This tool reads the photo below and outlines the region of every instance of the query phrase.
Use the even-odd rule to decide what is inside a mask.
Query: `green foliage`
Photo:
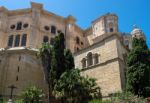
[[[131,92],[124,92],[120,93],[116,93],[111,96],[111,101],[112,103],[117,102],[118,103],[122,102],[127,103],[144,103],[144,99],[141,98],[133,95]]]
[[[47,82],[48,86],[48,90],[49,94],[48,93],[49,101],[50,101],[51,92],[53,89],[55,78],[55,74],[56,74],[53,68],[51,70],[51,66],[53,66],[51,61],[54,61],[52,60],[53,56],[52,53],[53,55],[53,50],[52,46],[48,43],[43,43],[41,49],[40,47],[38,54],[37,52],[37,56],[41,58],[42,64],[43,65],[45,78]]]
[[[44,68],[45,77],[49,85],[50,80],[49,82],[49,76],[48,78],[49,74],[49,73],[51,69],[51,65],[52,51],[52,47],[48,44],[50,43],[43,43],[41,49],[40,47],[38,54],[37,52],[37,56],[41,58],[42,64]]]
[[[41,59],[44,69],[45,77],[47,81],[49,90],[49,98],[51,95],[52,90],[53,92],[54,86],[59,79],[62,73],[66,71],[67,70],[73,69],[74,67],[74,60],[72,54],[69,50],[65,50],[65,46],[64,41],[65,43],[64,35],[65,34],[61,33],[59,35],[55,37],[54,41],[54,45],[52,46],[48,43],[43,43],[42,47],[39,50],[38,55]]]
[[[121,93],[116,93],[110,96],[111,97],[106,100],[102,100],[96,99],[91,100],[89,103],[145,103],[145,100],[142,98],[138,98],[138,97],[133,95],[132,93],[128,92],[125,92]]]
[[[85,103],[90,99],[96,96],[99,97],[100,97],[100,94],[97,94],[97,91],[95,79],[81,76],[80,73],[81,72],[77,69],[71,69],[73,70],[69,70],[63,73],[55,86],[53,94],[58,98],[65,98],[66,100],[66,102],[73,103],[83,103],[83,102]]]
[[[66,70],[65,65],[65,59],[64,52],[65,48],[64,41],[65,43],[64,35],[65,34],[61,33],[59,35],[55,37],[53,49],[54,51],[55,60],[56,58],[55,62],[54,62],[57,67],[55,70],[56,70],[56,79],[58,80],[63,72]]]
[[[13,103],[24,103],[22,99],[18,100],[17,100]]]
[[[96,88],[96,84],[95,79],[90,78],[86,77],[86,78],[80,75],[80,71],[77,69],[75,69],[74,60],[74,59],[70,50],[66,50],[65,47],[65,40],[64,35],[65,34],[61,33],[59,35],[55,37],[53,46],[51,46],[47,43],[48,44],[43,44],[39,51],[39,55],[41,58],[43,65],[44,68],[46,72],[45,71],[47,82],[48,80],[49,88],[49,95],[51,91],[52,92],[53,92],[52,96],[53,95],[58,98],[63,102],[64,101],[65,103],[69,102],[82,103],[84,99],[84,103],[86,103],[85,100],[87,100],[93,97],[100,97],[100,89],[98,88]],[[96,93],[99,92],[99,95]]]
[[[90,103],[114,103],[110,100],[103,100],[103,101],[98,99],[94,99],[89,102]]]
[[[70,50],[66,50],[65,47],[64,43],[65,41],[64,36],[62,33],[57,36],[56,36],[53,48],[53,54],[51,64],[52,64],[51,69],[52,69],[57,72],[55,72],[56,80],[53,90],[53,95],[58,98],[61,99],[62,102],[69,102],[69,103],[74,101],[79,103],[83,100],[88,100],[86,99],[96,95],[97,92],[93,90],[93,87],[96,86],[95,80],[91,78],[86,77],[88,78],[83,77],[80,75],[80,71],[78,69],[74,69],[75,65],[74,64],[74,59]],[[93,93],[96,92],[95,94]],[[94,91],[91,91],[92,90]]]
[[[65,50],[65,48],[64,41],[65,43],[64,35],[65,34],[61,33],[59,35],[55,37],[54,41],[54,45],[52,46],[51,47],[49,43],[43,43],[42,47],[39,49],[38,56],[41,57],[42,63],[44,68],[46,79],[48,82],[50,89],[50,91],[52,91],[54,86],[56,82],[60,77],[62,73],[69,69],[69,70],[74,68],[74,60],[71,52],[69,51],[71,50]]]
[[[7,103],[7,101],[0,101],[0,103]]]
[[[52,92],[55,84],[56,84],[57,80],[56,81],[57,69],[58,67],[56,62],[57,62],[54,54],[56,53],[53,51],[52,52],[51,64],[50,62],[51,66],[51,69],[49,73],[49,78],[51,91],[49,92]]]
[[[18,102],[22,102],[23,100],[23,103],[43,103],[43,99],[44,95],[41,89],[38,88],[34,86],[31,87],[26,89],[22,94],[22,101],[18,101]]]
[[[146,41],[143,39],[138,39],[134,38],[133,41],[133,48],[129,54],[128,57],[127,62],[128,66],[127,73],[127,90],[131,92],[135,95],[146,97],[149,97],[150,95],[150,50],[149,52],[148,48],[146,44]]]
[[[64,54],[65,58],[65,68],[68,70],[74,69],[75,68],[74,59],[70,50],[65,50]]]

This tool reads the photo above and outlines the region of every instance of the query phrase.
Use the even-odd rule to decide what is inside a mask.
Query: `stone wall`
[[[114,62],[110,62],[103,65],[92,67],[94,68],[90,68],[86,70],[82,71],[82,73],[84,76],[88,75],[90,77],[95,78],[98,85],[101,89],[102,96],[105,98],[106,97],[110,95],[108,94],[110,94],[122,91],[121,84],[120,71],[119,62],[116,60],[112,61]]]
[[[124,48],[123,51],[118,51],[123,48],[122,45],[120,42],[118,34],[112,34],[108,36],[107,36],[102,40],[82,50],[77,53],[74,54],[75,62],[75,67],[81,69],[82,69],[82,73],[83,75],[87,75],[90,77],[96,78],[97,79],[97,83],[101,88],[102,96],[109,96],[109,94],[115,93],[121,91],[123,91],[122,90],[124,86],[124,69],[125,65],[124,63],[123,56],[121,56],[125,53]],[[82,66],[82,59],[85,58],[87,62],[87,55],[90,51],[93,55],[96,53],[98,53],[99,57],[99,62],[98,64],[94,64],[90,66],[86,66],[84,69]]]
[[[37,59],[35,52],[24,50],[9,50],[11,51],[6,51],[0,52],[0,61],[1,59],[0,68],[0,94],[2,94],[5,96],[6,96],[10,95],[10,89],[7,87],[11,85],[15,85],[17,88],[16,90],[15,88],[14,95],[15,95],[19,96],[23,90],[24,90],[28,87],[36,85],[37,86],[40,88],[42,88],[45,92],[47,95],[47,86],[44,75],[44,71],[42,67],[41,63],[39,59]]]

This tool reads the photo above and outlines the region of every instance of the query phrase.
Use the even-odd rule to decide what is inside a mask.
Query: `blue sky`
[[[147,38],[147,42],[150,48],[150,34],[149,36],[150,30],[150,25],[149,27],[150,21],[150,0],[0,0],[0,6],[4,6],[11,10],[13,9],[17,9],[26,8],[30,7],[30,1],[36,2],[44,4],[44,8],[49,11],[65,17],[71,14],[72,15],[77,19],[77,23],[80,27],[85,29],[91,25],[91,21],[92,21],[98,17],[109,12],[117,14],[119,18],[119,30],[122,32],[131,32],[132,28],[133,30],[133,25],[135,24],[143,30]]]

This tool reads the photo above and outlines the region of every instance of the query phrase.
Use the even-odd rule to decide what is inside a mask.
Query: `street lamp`
[[[13,103],[12,99],[13,91],[13,90],[17,88],[17,87],[14,86],[14,85],[10,85],[12,86],[7,87],[11,89],[11,92],[10,97],[7,103]]]

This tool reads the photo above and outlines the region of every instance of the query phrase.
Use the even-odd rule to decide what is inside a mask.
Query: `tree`
[[[84,102],[84,103],[86,102],[81,100],[87,100],[95,94],[99,88],[94,88],[95,85],[96,87],[96,83],[94,79],[81,76],[79,71],[80,70],[76,69],[75,70],[74,59],[71,52],[65,48],[65,42],[64,35],[65,34],[61,33],[59,35],[55,37],[53,46],[49,46],[49,44],[43,45],[43,47],[39,50],[42,52],[38,53],[41,55],[41,59],[43,63],[43,66],[46,70],[47,80],[49,84],[50,91],[48,92],[53,92],[54,96],[56,97],[58,96],[62,103],[70,102],[74,102],[78,100],[78,103],[79,103],[79,99],[81,103]]]
[[[52,53],[52,47],[48,44],[50,43],[43,43],[41,48],[39,49],[38,56],[41,58],[42,64],[44,68],[45,78],[47,81],[48,82],[49,82],[48,77],[51,67],[51,63]]]
[[[71,50],[65,49],[64,41],[65,43],[64,35],[65,34],[61,33],[59,35],[55,37],[54,42],[54,44],[52,48],[51,49],[51,64],[50,62],[51,67],[50,67],[51,69],[49,73],[49,78],[52,83],[53,83],[52,87],[53,89],[54,85],[60,77],[62,73],[66,71],[67,70],[69,70],[74,68],[74,59],[71,52],[69,51]]]
[[[127,90],[131,92],[136,95],[145,97],[149,97],[150,95],[150,51],[149,51],[145,40],[141,38],[140,39],[134,38],[132,44],[133,48],[128,55],[127,64],[128,64],[127,75]]]
[[[63,72],[66,70],[65,67],[65,58],[64,54],[65,46],[64,41],[65,43],[64,35],[65,34],[61,33],[59,35],[55,37],[54,42],[53,48],[54,52],[53,54],[54,54],[55,59],[56,59],[54,64],[58,66],[57,67],[55,70],[56,70],[56,79],[58,80]]]
[[[23,92],[22,96],[23,100],[23,103],[43,103],[43,99],[44,95],[41,89],[38,88],[34,86],[28,88]]]
[[[52,46],[48,43],[43,43],[42,47],[39,50],[38,55],[41,59],[43,66],[46,80],[47,80],[49,92],[49,103],[50,101],[50,97],[53,90],[55,84],[59,79],[62,73],[66,71],[67,70],[73,69],[74,67],[74,60],[71,52],[70,51],[70,50],[65,49],[65,45],[64,41],[65,43],[64,35],[63,33],[59,33],[61,34],[57,34],[59,35],[55,37],[53,46]]]
[[[80,75],[80,70],[78,69],[71,69],[73,70],[69,70],[63,73],[60,78],[56,84],[54,88],[54,92],[53,92],[56,97],[59,98],[63,98],[64,102],[65,103],[87,103],[88,101],[89,100],[94,97],[100,97],[100,88],[96,87],[96,83],[95,79],[86,77]]]
[[[70,70],[75,68],[74,59],[70,50],[66,49],[68,50],[65,50],[64,54],[65,58],[65,69]]]
[[[39,50],[38,55],[41,59],[44,70],[45,78],[47,82],[48,86],[48,91],[49,103],[50,101],[51,93],[53,89],[52,86],[53,88],[55,77],[53,77],[55,74],[53,70],[52,68],[51,70],[51,64],[52,54],[52,50],[53,52],[51,45],[48,44],[50,43],[43,43],[41,48]]]

